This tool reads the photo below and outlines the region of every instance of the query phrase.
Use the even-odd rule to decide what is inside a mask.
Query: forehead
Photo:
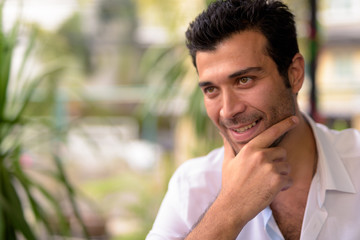
[[[229,72],[245,68],[262,66],[272,59],[266,54],[266,47],[267,41],[262,33],[255,31],[245,31],[243,32],[234,34],[217,45],[216,49],[211,51],[199,51],[196,55],[197,68],[200,79],[204,77],[211,76],[219,72]]]

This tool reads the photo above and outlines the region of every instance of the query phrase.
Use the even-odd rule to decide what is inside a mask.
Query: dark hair
[[[217,45],[234,34],[247,30],[253,30],[258,31],[264,35],[267,40],[267,44],[266,49],[267,53],[277,65],[278,70],[281,76],[288,80],[287,71],[295,54],[299,52],[294,16],[286,5],[279,1],[273,0],[216,0],[190,24],[186,34],[186,44],[190,52],[194,66],[197,67],[196,62],[196,55],[197,51],[208,51],[215,50]]]

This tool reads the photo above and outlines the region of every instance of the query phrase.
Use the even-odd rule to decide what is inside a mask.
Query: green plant
[[[25,112],[34,93],[44,80],[50,79],[62,70],[58,67],[33,77],[27,75],[25,70],[29,61],[32,50],[35,45],[35,34],[31,35],[30,40],[22,57],[22,61],[16,75],[12,70],[12,65],[21,25],[18,20],[8,32],[4,30],[2,22],[3,1],[0,5],[0,239],[16,239],[21,236],[27,240],[38,239],[40,232],[46,232],[49,237],[55,232],[65,235],[70,235],[70,226],[67,218],[55,194],[45,187],[44,183],[37,180],[21,163],[21,159],[24,148],[24,132],[34,121],[26,116]],[[82,222],[75,201],[75,192],[67,177],[58,154],[54,151],[52,157],[52,170],[46,172],[47,177],[57,183],[59,187],[56,191],[62,191],[66,193],[75,216]],[[55,227],[49,217],[55,215]],[[86,236],[86,231],[83,224],[82,225]],[[52,213],[46,210],[51,209]]]
[[[204,154],[210,150],[215,146],[218,146],[221,139],[213,125],[207,116],[205,108],[202,100],[203,96],[201,89],[197,87],[198,82],[194,67],[191,65],[189,55],[184,43],[173,44],[163,48],[155,47],[147,49],[139,65],[139,77],[145,81],[148,87],[148,94],[144,105],[139,108],[143,118],[145,119],[152,115],[157,115],[172,116],[176,121],[184,117],[190,119],[193,125],[193,130],[198,141],[197,149],[189,149],[189,152],[194,152],[194,157],[198,154]]]

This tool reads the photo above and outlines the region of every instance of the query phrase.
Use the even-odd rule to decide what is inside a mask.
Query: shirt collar
[[[344,192],[349,193],[356,193],[355,188],[339,154],[337,153],[336,148],[330,141],[328,128],[325,131],[325,126],[320,125],[314,122],[308,115],[304,114],[306,119],[310,125],[314,134],[317,147],[318,155],[318,163],[316,175],[313,177],[319,179],[320,184],[319,189],[319,193],[321,196],[319,200],[321,205],[324,203],[325,197],[325,192],[328,190],[332,190]]]

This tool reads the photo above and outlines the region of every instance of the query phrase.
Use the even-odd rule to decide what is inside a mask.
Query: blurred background
[[[0,105],[0,134],[1,160],[10,162],[5,167],[22,203],[23,215],[19,212],[36,234],[36,239],[48,239],[50,233],[43,228],[56,229],[51,231],[53,236],[62,235],[56,230],[58,222],[39,221],[39,216],[49,216],[54,209],[64,212],[64,220],[70,228],[66,234],[74,239],[85,239],[84,234],[93,239],[144,239],[151,227],[167,187],[168,180],[178,165],[190,158],[205,154],[215,147],[221,147],[221,140],[207,118],[202,102],[202,94],[197,87],[197,77],[184,44],[184,33],[188,24],[211,1],[196,0],[8,0],[3,2],[1,36],[13,36],[14,48],[9,62],[9,76],[1,79],[2,95]],[[306,59],[306,81],[299,98],[302,110],[312,115],[314,119],[336,129],[352,127],[360,129],[360,67],[360,2],[356,0],[313,0],[303,1],[287,0],[291,10],[295,13],[301,51]],[[21,239],[32,234],[13,223],[15,235]],[[0,212],[0,226],[6,229],[5,219],[12,217],[2,208]],[[1,205],[11,204],[4,198],[11,195],[0,189],[3,196],[0,200]],[[2,54],[6,53],[9,48],[2,48]],[[29,94],[24,94],[24,90],[29,89]],[[8,85],[2,84],[8,78]]]

